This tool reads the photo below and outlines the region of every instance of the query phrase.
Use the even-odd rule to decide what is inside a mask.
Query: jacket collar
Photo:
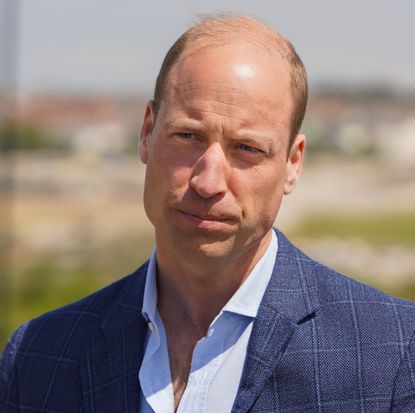
[[[315,280],[311,275],[312,261],[289,242],[281,232],[277,232],[279,246],[275,266],[269,283],[260,305],[249,342],[244,368],[239,388],[233,408],[232,413],[241,413],[248,412],[279,363],[290,341],[299,325],[312,319],[319,307],[319,302]]]
[[[146,322],[141,313],[144,286],[148,262],[125,280],[121,280],[122,288],[111,299],[111,304],[102,319],[100,327],[105,339],[88,349],[81,364],[81,377],[83,392],[83,412],[88,413],[93,413],[97,412],[106,413],[120,412],[135,413],[139,410],[140,389],[137,375],[142,361],[147,327]]]
[[[278,239],[278,251],[272,275],[259,307],[257,319],[260,320],[277,314],[291,321],[295,324],[317,310],[319,306],[317,282],[310,274],[309,268],[313,261],[290,243],[280,231],[276,231]],[[146,275],[149,262],[145,262],[136,272],[131,275],[108,309],[101,322],[101,329],[105,336],[109,337],[127,328],[134,323],[146,323],[141,314]]]
[[[124,286],[119,293],[114,299],[111,305],[102,319],[101,325],[101,329],[103,333],[107,338],[124,330],[134,323],[141,323],[146,321],[141,314],[143,299],[143,295],[148,263],[146,261],[136,272],[129,276]]]
[[[246,359],[240,385],[233,408],[232,413],[244,413],[249,411],[264,386],[277,367],[286,348],[299,325],[310,321],[319,307],[318,290],[313,273],[313,262],[289,242],[282,233],[277,231],[278,241],[278,253],[271,278],[261,302],[248,345]],[[147,325],[141,314],[145,281],[148,263],[146,263],[129,278],[114,300],[102,320],[101,329],[106,339],[104,345],[88,351],[81,371],[85,402],[85,412],[111,412],[115,411],[132,412],[138,411],[139,399],[141,392],[137,376],[142,359]]]

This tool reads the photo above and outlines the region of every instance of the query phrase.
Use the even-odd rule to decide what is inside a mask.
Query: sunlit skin
[[[285,64],[279,56],[246,43],[234,43],[219,47],[208,47],[186,51],[169,73],[169,86],[162,100],[158,114],[154,116],[151,101],[147,106],[140,142],[140,158],[147,165],[144,198],[144,203],[147,215],[155,228],[158,268],[159,310],[166,328],[176,407],[184,390],[194,345],[204,335],[209,324],[237,289],[266,250],[270,240],[272,228],[283,197],[292,191],[300,174],[303,158],[304,136],[298,135],[290,149],[289,144],[292,101],[290,94],[289,77]]]

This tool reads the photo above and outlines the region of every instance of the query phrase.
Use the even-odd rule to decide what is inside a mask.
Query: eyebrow
[[[260,144],[265,145],[270,153],[273,153],[278,150],[279,144],[274,140],[272,136],[254,130],[244,129],[242,128],[237,135],[227,137],[228,140],[248,144],[256,145]],[[219,129],[216,127],[212,128],[211,124],[206,122],[190,118],[185,119],[166,119],[165,123],[168,128],[180,129],[186,131],[192,131],[199,132],[208,129]]]
[[[276,142],[274,142],[272,138],[262,134],[260,135],[252,133],[247,133],[246,135],[231,137],[230,139],[237,142],[254,146],[258,146],[259,145],[265,147],[268,153],[271,154],[275,153],[280,145]]]
[[[203,122],[197,120],[191,119],[167,119],[165,122],[166,126],[170,128],[183,129],[199,130],[203,128],[205,126]]]

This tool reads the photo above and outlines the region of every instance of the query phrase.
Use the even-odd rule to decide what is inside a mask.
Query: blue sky
[[[164,54],[175,39],[191,22],[194,15],[198,13],[225,11],[247,12],[264,20],[274,26],[293,42],[305,63],[312,85],[322,81],[363,83],[367,81],[392,84],[404,88],[415,89],[415,54],[414,50],[415,28],[415,2],[411,0],[367,1],[350,0],[346,2],[323,0],[286,1],[264,0],[249,1],[217,0],[201,1],[177,0],[173,1],[109,0],[20,0],[19,67],[19,85],[22,90],[35,90],[45,88],[67,90],[147,92],[152,90],[155,77]]]

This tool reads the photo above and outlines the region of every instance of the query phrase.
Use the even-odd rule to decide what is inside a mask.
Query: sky
[[[316,85],[324,82],[361,84],[367,82],[397,86],[403,89],[415,90],[415,54],[414,50],[415,28],[415,2],[411,0],[351,0],[344,2],[329,0],[280,1],[276,0],[220,0],[199,1],[181,0],[168,1],[150,0],[20,0],[18,48],[18,84],[21,91],[33,91],[45,89],[68,91],[90,91],[107,92],[150,93],[164,55],[172,43],[191,23],[197,14],[228,11],[248,13],[263,20],[276,28],[293,43],[305,63],[311,84]],[[0,26],[0,36],[4,35],[5,27],[3,18],[3,31]],[[0,0],[2,4],[18,0]]]

